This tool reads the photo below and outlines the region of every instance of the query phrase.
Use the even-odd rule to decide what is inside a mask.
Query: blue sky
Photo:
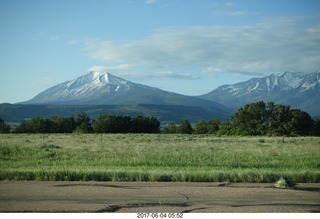
[[[320,70],[320,1],[316,0],[203,0],[27,0],[0,0],[0,103],[6,102],[13,103],[27,100],[49,87],[85,74],[92,70],[105,71],[134,82],[157,87],[169,91],[190,95],[198,95],[206,93],[221,85],[239,82],[252,78],[285,71],[298,71],[311,72]]]

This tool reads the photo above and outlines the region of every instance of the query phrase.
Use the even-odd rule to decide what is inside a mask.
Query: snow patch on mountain
[[[260,83],[258,81],[252,89],[250,87],[248,91],[251,92],[249,91],[255,90],[259,87]]]
[[[270,78],[268,78],[266,79],[267,85],[268,93],[270,93]]]
[[[280,81],[281,86],[282,84],[282,89],[285,90],[294,89],[298,87],[303,79],[305,75],[300,73],[294,72],[286,72],[284,73],[278,77]]]
[[[74,97],[81,96],[83,97],[92,95],[92,92],[96,92],[97,89],[107,93],[120,91],[119,90],[122,85],[128,89],[129,84],[128,81],[122,79],[112,75],[106,72],[91,72],[87,74],[79,77],[73,80],[65,82],[59,85],[61,89],[56,92],[56,96],[58,94],[66,98],[69,97]]]

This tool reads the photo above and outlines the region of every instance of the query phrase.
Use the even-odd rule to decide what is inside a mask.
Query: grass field
[[[281,178],[296,182],[320,182],[320,138],[314,137],[300,137],[292,138],[272,137],[218,137],[207,135],[119,134],[1,134],[0,139],[0,180],[82,180],[87,181],[91,180],[98,181],[175,181],[208,182],[274,182]]]

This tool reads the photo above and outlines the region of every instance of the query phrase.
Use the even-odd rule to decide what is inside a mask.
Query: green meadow
[[[31,180],[108,181],[176,181],[199,182],[275,182],[282,177],[287,180],[300,183],[320,183],[320,137],[312,137],[220,137],[209,135],[147,134],[1,134],[0,139],[0,180]]]

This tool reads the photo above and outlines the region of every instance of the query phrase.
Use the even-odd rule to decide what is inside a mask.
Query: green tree
[[[75,131],[77,132],[84,133],[91,133],[93,130],[91,125],[90,118],[86,113],[82,112],[79,112],[76,119],[76,127]]]
[[[193,130],[193,129],[189,121],[187,120],[182,120],[180,124],[177,129],[177,132],[183,134],[192,134]]]
[[[37,118],[32,118],[31,121],[29,121],[31,127],[32,133],[52,133],[54,128],[54,123],[48,119],[39,117],[35,117]]]
[[[215,119],[212,119],[208,121],[207,122],[207,130],[208,134],[213,134],[218,132],[220,123],[218,119],[217,118],[213,118]]]
[[[228,135],[226,136],[237,135],[239,133],[237,129],[235,128],[234,124],[231,123],[229,119],[226,119],[224,122],[220,123],[219,128],[218,132],[217,130],[217,135],[221,136],[222,135]],[[233,118],[232,119],[233,121]]]
[[[267,133],[273,135],[281,135],[279,136],[290,134],[290,128],[289,124],[290,118],[290,106],[288,105],[273,104],[271,101],[269,104],[268,102],[268,110],[267,115],[268,113],[267,129]]]
[[[200,122],[196,124],[195,131],[196,134],[207,134],[208,132],[207,125],[209,124],[205,121],[200,121]]]
[[[260,101],[261,102],[256,102],[248,104],[243,108],[240,108],[239,111],[235,113],[235,119],[234,124],[236,128],[249,135],[260,135],[265,134],[265,127],[264,127],[266,120],[266,106],[264,102]]]
[[[220,123],[219,120],[216,118],[206,121],[200,121],[200,122],[196,124],[195,131],[193,131],[197,134],[213,134],[218,132]]]
[[[177,126],[173,123],[169,123],[171,124],[168,124],[163,127],[161,132],[164,134],[172,134],[177,133]]]
[[[99,133],[129,133],[131,130],[131,117],[127,116],[106,115],[105,115],[101,115],[93,124],[93,131]]]
[[[309,114],[305,112],[298,109],[290,109],[289,105],[274,104],[274,102],[268,102],[266,105],[263,101],[247,104],[244,108],[240,108],[238,112],[235,113],[233,118],[234,124],[238,134],[252,135],[266,135],[264,134],[281,136],[286,135],[308,135],[311,130],[313,126],[313,122]]]

